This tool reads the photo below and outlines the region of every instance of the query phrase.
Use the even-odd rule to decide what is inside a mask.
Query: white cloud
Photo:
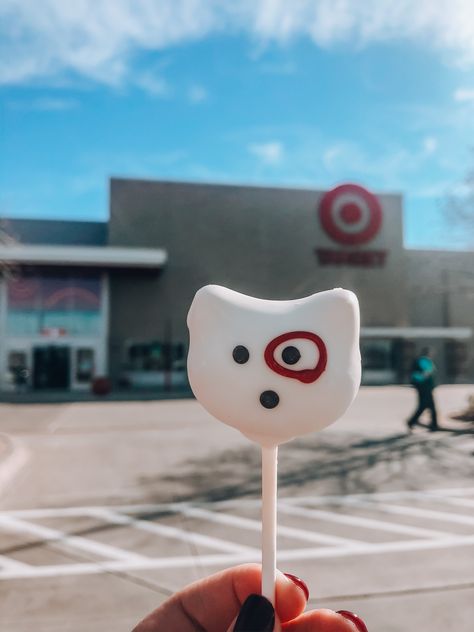
[[[249,145],[248,148],[249,152],[258,158],[263,163],[269,165],[274,165],[280,163],[283,157],[284,151],[282,143],[274,141],[263,143],[254,143]]]
[[[216,27],[215,20],[214,3],[202,3],[197,0],[76,0],[72,3],[61,0],[1,0],[0,9],[0,83],[20,83],[39,78],[53,77],[65,71],[110,85],[121,85],[132,76],[131,69],[133,53],[143,50],[163,50],[174,44],[194,40],[210,32]]]
[[[341,139],[326,143],[320,139],[312,140],[308,132],[310,144],[297,150],[288,157],[288,163],[301,166],[299,171],[303,172],[303,165],[313,163],[315,171],[321,181],[331,181],[354,180],[374,184],[377,188],[389,190],[414,190],[426,177],[431,187],[431,174],[437,174],[440,168],[438,151],[434,164],[432,161],[439,144],[436,138],[429,136],[423,138],[418,149],[409,147],[405,144],[381,144],[376,147],[364,146],[354,141]],[[446,180],[451,175],[444,169]],[[320,164],[316,161],[320,155]]]
[[[134,83],[143,90],[154,97],[164,97],[169,96],[171,90],[166,80],[163,78],[151,72],[147,72],[139,75],[135,78]]]
[[[162,51],[173,45],[195,41],[211,34],[245,33],[258,42],[276,41],[284,42],[297,37],[308,37],[318,46],[326,48],[341,44],[351,47],[396,40],[412,41],[426,49],[438,51],[453,63],[474,66],[474,3],[470,0],[328,0],[300,0],[296,3],[285,0],[206,0],[76,0],[72,3],[59,0],[1,0],[0,8],[0,84],[11,84],[55,78],[59,75],[67,73],[111,85],[121,85],[133,79],[134,54],[141,51]]]
[[[198,104],[202,103],[208,99],[208,93],[204,86],[196,84],[190,87],[188,93],[188,98],[190,102],[194,104]]]
[[[430,136],[423,138],[422,146],[425,154],[432,154],[436,151],[438,146],[438,142],[436,138]]]
[[[323,151],[322,156],[322,161],[326,169],[331,169],[336,166],[338,161],[346,152],[346,147],[341,143],[335,143]]]
[[[454,93],[454,100],[460,102],[474,102],[474,88],[458,88]]]
[[[75,108],[79,105],[78,101],[74,99],[51,97],[42,97],[31,100],[21,100],[9,101],[7,104],[10,109],[18,110],[57,111],[63,111]]]

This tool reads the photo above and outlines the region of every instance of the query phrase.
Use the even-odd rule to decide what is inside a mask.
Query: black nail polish
[[[254,594],[248,597],[242,606],[234,628],[234,632],[273,632],[275,620],[275,613],[272,604],[264,597],[260,595]]]

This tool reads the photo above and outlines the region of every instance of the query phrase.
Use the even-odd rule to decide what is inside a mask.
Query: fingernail
[[[309,598],[309,590],[307,585],[303,580],[296,576],[292,574],[288,573],[284,573],[284,575],[288,578],[304,592],[306,599],[307,602]]]
[[[369,632],[363,620],[357,615],[349,611],[341,610],[336,612],[341,615],[355,624],[359,632]]]
[[[246,600],[242,606],[234,628],[234,632],[272,632],[274,628],[275,618],[275,613],[272,605],[263,595],[252,594]]]

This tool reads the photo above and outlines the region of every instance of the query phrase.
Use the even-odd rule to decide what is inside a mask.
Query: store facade
[[[56,270],[51,268],[39,269],[24,268],[4,279],[2,301],[4,308],[3,321],[4,339],[1,370],[4,377],[3,387],[20,389],[28,386],[34,389],[87,389],[95,373],[104,374],[107,370],[106,362],[107,316],[107,275],[98,271],[91,272],[73,268]]]
[[[2,388],[45,388],[88,389],[94,376],[107,374],[118,388],[171,389],[184,386],[187,344],[186,313],[196,289],[208,283],[222,284],[251,295],[277,299],[296,298],[339,285],[356,291],[361,305],[361,344],[365,384],[406,383],[414,357],[427,345],[434,351],[441,383],[474,381],[473,341],[474,317],[474,252],[413,251],[404,248],[402,196],[395,194],[374,194],[355,184],[341,185],[331,191],[113,179],[110,190],[110,218],[108,224],[63,222],[60,230],[45,222],[7,221],[5,229],[13,241],[0,247],[0,258],[7,262],[0,288],[0,325],[3,343],[0,350]],[[27,384],[21,384],[22,367],[26,365]]]
[[[127,271],[131,274],[157,274],[166,261],[166,254],[163,250],[125,249],[107,247],[106,226],[98,223],[25,220],[7,220],[3,222],[0,259],[3,263],[0,284],[0,386],[1,392],[58,391],[90,391],[94,378],[109,375],[108,347],[109,343],[109,276],[118,270]]]

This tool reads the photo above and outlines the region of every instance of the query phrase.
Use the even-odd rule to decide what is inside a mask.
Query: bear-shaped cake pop
[[[238,429],[249,438],[264,446],[275,446],[291,439],[326,427],[342,415],[352,402],[359,388],[361,373],[359,345],[359,310],[357,298],[352,292],[338,288],[295,300],[265,300],[251,297],[217,285],[207,285],[197,292],[188,314],[190,341],[188,360],[188,375],[194,395],[209,413],[223,422]]]

